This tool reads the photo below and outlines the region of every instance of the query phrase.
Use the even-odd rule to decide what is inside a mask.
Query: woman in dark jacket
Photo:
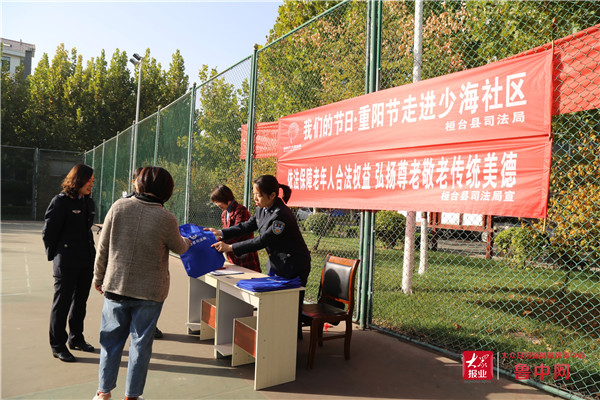
[[[230,188],[224,185],[219,185],[210,193],[210,199],[212,203],[219,207],[222,211],[221,219],[223,228],[228,228],[249,220],[251,215],[247,208],[237,202]],[[250,252],[237,256],[232,252],[225,252],[227,260],[233,264],[238,265],[261,273],[259,258],[257,252]],[[235,238],[228,239],[225,243],[231,244],[255,238],[252,232]]]
[[[292,212],[284,202],[288,201],[292,190],[286,185],[280,185],[273,175],[262,175],[253,182],[253,196],[257,208],[255,213],[249,220],[223,230],[210,229],[219,241],[212,246],[222,253],[231,251],[237,256],[265,248],[269,256],[267,269],[269,274],[289,278],[300,277],[302,284],[306,285],[310,269],[310,253],[301,234],[297,221]],[[256,231],[257,229],[260,235],[255,238],[227,245],[226,240]],[[283,200],[279,196],[279,189],[283,189]]]
[[[54,295],[50,317],[50,326],[49,335],[53,356],[65,362],[77,361],[67,348],[67,341],[70,349],[93,352],[95,348],[85,341],[83,333],[87,301],[92,281],[95,252],[94,242],[91,227],[94,221],[95,209],[94,203],[90,196],[94,183],[93,168],[83,164],[77,164],[71,170],[62,183],[63,191],[52,199],[45,213],[45,223],[42,234],[48,260],[53,261]],[[65,332],[68,318],[69,333]]]
[[[291,189],[286,185],[279,184],[276,178],[271,175],[263,175],[253,181],[253,196],[257,208],[255,213],[249,220],[223,230],[210,229],[219,241],[212,246],[222,253],[231,251],[237,256],[265,248],[269,256],[267,268],[269,275],[275,275],[287,278],[300,277],[302,286],[306,286],[311,266],[311,258],[310,253],[301,234],[296,218],[286,204],[291,195]],[[251,239],[231,244],[224,242],[230,238],[247,234],[258,230],[259,236]],[[299,319],[304,296],[304,291],[300,291],[299,306]],[[280,188],[283,192],[283,199],[278,196]],[[299,324],[299,338],[301,333]]]

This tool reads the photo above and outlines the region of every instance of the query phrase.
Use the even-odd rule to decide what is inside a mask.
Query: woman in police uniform
[[[86,305],[92,281],[95,252],[93,236],[91,230],[95,214],[94,203],[90,196],[94,183],[93,168],[83,164],[77,164],[71,170],[62,183],[63,191],[52,199],[45,214],[45,223],[42,233],[48,260],[53,261],[54,295],[50,317],[50,343],[54,357],[66,362],[76,361],[66,346],[68,341],[70,349],[93,352],[95,348],[85,341],[83,333]],[[65,332],[68,318],[69,333]]]
[[[307,280],[310,272],[311,262],[310,253],[300,232],[297,221],[292,212],[285,203],[289,200],[291,193],[289,186],[280,184],[273,175],[263,175],[253,181],[253,196],[257,208],[255,213],[249,220],[234,226],[220,230],[210,229],[219,240],[225,240],[259,230],[259,237],[231,244],[220,241],[212,245],[220,252],[227,252],[231,251],[237,256],[262,249],[266,249],[268,256],[267,270],[269,274],[289,278],[300,277],[302,286],[306,286]],[[304,291],[300,291],[300,309],[304,298]],[[283,192],[283,199],[278,196],[281,188]]]
[[[262,175],[253,182],[253,196],[257,208],[255,213],[249,220],[234,226],[220,230],[210,229],[219,240],[225,240],[259,230],[259,237],[231,244],[220,241],[212,245],[220,252],[227,252],[231,251],[237,256],[265,248],[269,256],[267,268],[270,275],[276,275],[286,278],[300,277],[302,285],[306,285],[310,269],[310,253],[300,232],[297,221],[292,212],[285,204],[291,195],[291,189],[286,185],[280,185],[275,177],[271,175]],[[283,199],[278,196],[280,188],[283,192]]]

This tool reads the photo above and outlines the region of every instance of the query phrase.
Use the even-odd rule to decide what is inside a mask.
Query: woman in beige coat
[[[159,167],[144,167],[136,180],[137,192],[133,197],[118,199],[107,213],[99,241],[94,270],[94,288],[105,296],[100,335],[101,352],[99,374],[99,386],[95,399],[109,399],[111,390],[115,388],[123,347],[130,336],[129,359],[126,382],[126,399],[140,399],[144,389],[157,321],[168,293],[170,279],[168,267],[169,250],[180,255],[189,249],[190,241],[180,236],[177,218],[162,206],[172,195],[174,183],[168,171]]]

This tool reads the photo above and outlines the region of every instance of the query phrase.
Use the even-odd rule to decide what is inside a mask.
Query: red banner
[[[275,122],[258,123],[255,125],[254,136],[254,151],[253,158],[257,159],[260,158],[277,157],[277,145],[278,123],[277,121]],[[247,135],[247,124],[241,125],[241,159],[246,159]]]
[[[289,204],[295,206],[306,205],[335,208],[419,210],[538,217],[545,217],[550,167],[551,145],[550,135],[552,90],[551,83],[552,52],[546,51],[412,84],[377,92],[284,117],[279,122],[277,175],[280,182],[288,184],[294,191]]]
[[[595,109],[600,108],[600,56],[600,24],[599,24],[565,37],[508,58],[508,60],[547,50],[552,50],[554,55],[553,79],[554,83],[553,106],[553,115]]]

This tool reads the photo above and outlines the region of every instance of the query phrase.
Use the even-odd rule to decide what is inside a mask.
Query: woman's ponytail
[[[291,195],[292,189],[287,185],[283,184],[279,184],[279,186],[283,193],[282,199],[286,205]]]
[[[291,195],[292,189],[287,185],[283,184],[279,184],[275,176],[271,175],[262,175],[254,180],[253,184],[257,185],[259,190],[263,193],[267,195],[274,193],[279,197],[279,190],[281,189],[283,193],[282,200],[287,203]]]

